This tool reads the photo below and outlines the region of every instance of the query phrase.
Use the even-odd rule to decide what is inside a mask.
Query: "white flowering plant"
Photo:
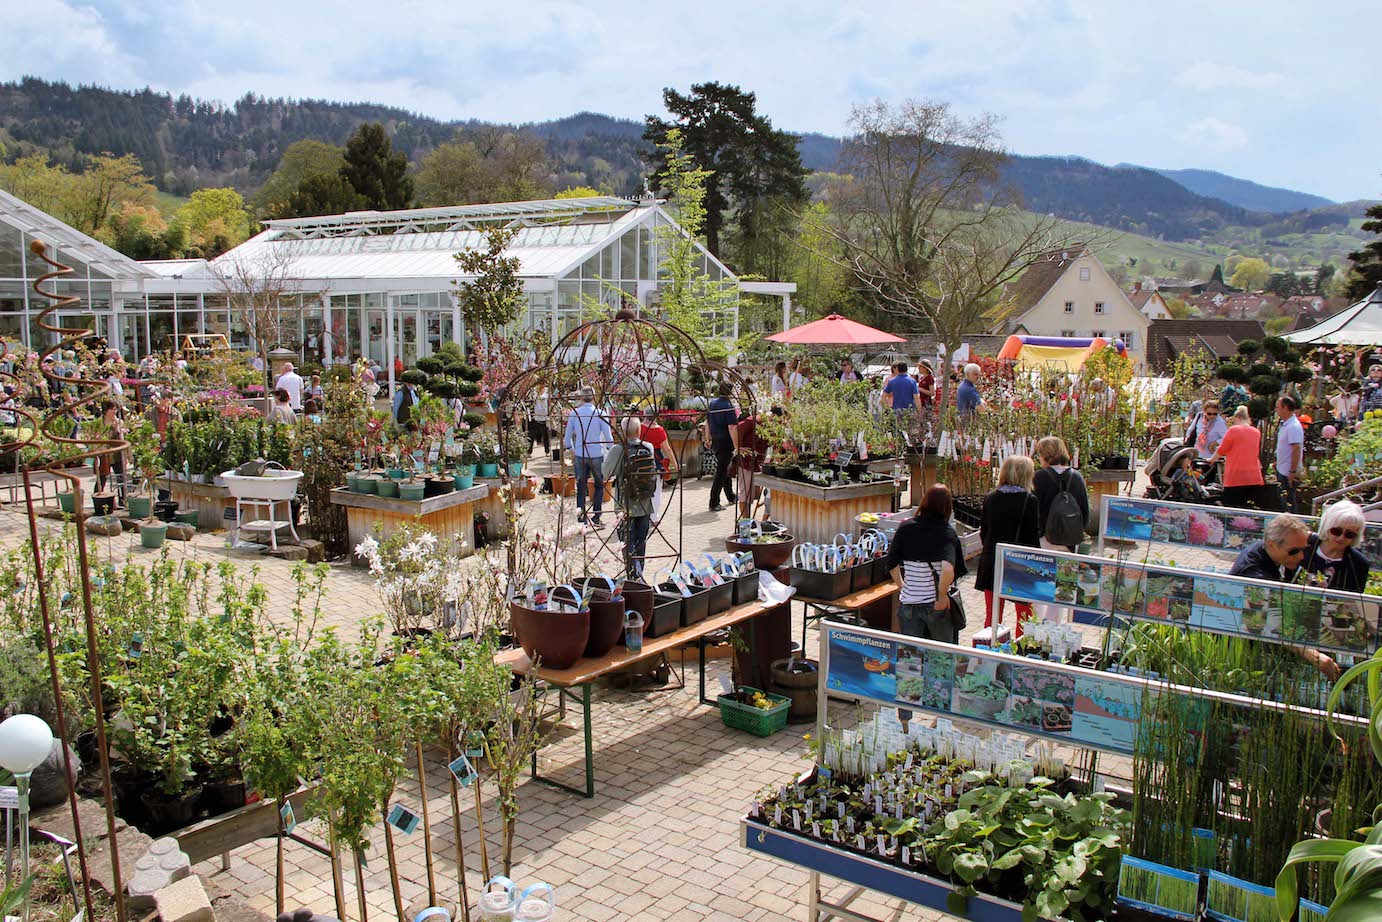
[[[442,540],[434,533],[420,526],[403,523],[386,536],[378,530],[355,547],[356,555],[367,562],[385,607],[385,613],[397,635],[409,638],[425,632],[458,634],[465,629],[461,615],[471,582],[461,564],[461,555],[468,550],[462,540]]]

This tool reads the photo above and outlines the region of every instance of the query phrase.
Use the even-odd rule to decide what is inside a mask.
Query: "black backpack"
[[[1084,536],[1084,517],[1078,504],[1068,487],[1075,472],[1069,469],[1056,477],[1059,492],[1052,502],[1044,528],[1044,537],[1052,544],[1064,547],[1073,547],[1079,545]]]
[[[620,488],[625,503],[651,500],[655,493],[659,472],[657,462],[652,449],[645,441],[626,443],[621,475],[622,481]]]
[[[403,426],[409,425],[411,418],[411,409],[415,402],[414,393],[410,387],[405,386],[397,417],[397,421],[398,425]]]

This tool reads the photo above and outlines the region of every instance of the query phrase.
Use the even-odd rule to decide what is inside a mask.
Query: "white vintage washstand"
[[[278,529],[287,526],[295,542],[301,542],[292,520],[291,501],[296,495],[303,472],[284,469],[275,462],[266,462],[260,475],[243,474],[236,470],[222,472],[221,476],[236,504],[236,523],[232,539],[232,547],[238,542],[241,528],[256,531],[264,530],[268,532],[270,549],[277,550],[276,534]],[[276,519],[276,510],[280,504],[285,508],[285,519]],[[245,509],[250,511],[251,521],[244,521]]]

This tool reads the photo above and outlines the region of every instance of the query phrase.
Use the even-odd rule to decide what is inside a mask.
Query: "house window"
[[[1103,314],[1105,311],[1105,302],[1096,302],[1094,308],[1094,314]]]
[[[1068,314],[1073,313],[1074,309],[1074,301],[1064,301],[1064,312]]]
[[[1074,330],[1061,330],[1060,336],[1064,338],[1072,338],[1076,335]]]
[[[1136,348],[1134,342],[1134,331],[1123,331],[1119,333],[1119,337],[1124,343],[1127,349],[1132,350]]]
[[[1096,330],[1091,333],[1092,338],[1104,338],[1105,334],[1105,331],[1100,330]]]
[[[1079,281],[1090,281],[1090,269],[1086,267],[1082,267],[1079,271]]]

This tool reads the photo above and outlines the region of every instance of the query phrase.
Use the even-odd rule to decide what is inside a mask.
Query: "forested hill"
[[[1156,172],[1200,195],[1219,199],[1249,210],[1280,214],[1327,207],[1336,203],[1324,197],[1288,189],[1267,186],[1214,171],[1198,169],[1181,169],[1175,170],[1151,168]],[[1143,167],[1119,164],[1134,169],[1147,169]]]
[[[397,147],[415,161],[460,129],[486,127],[477,122],[447,122],[384,105],[306,100],[269,99],[249,94],[230,106],[149,91],[125,92],[27,79],[14,83],[0,83],[0,141],[5,159],[42,150],[59,162],[78,167],[83,156],[103,152],[136,154],[160,189],[183,196],[200,187],[231,185],[249,194],[274,170],[284,150],[295,141],[309,138],[340,145],[361,122],[382,122]],[[1079,157],[1011,157],[1005,177],[1019,188],[1028,209],[1177,241],[1198,239],[1228,225],[1259,226],[1282,219],[1197,194],[1162,173],[1138,167],[1108,167]],[[566,118],[521,127],[543,139],[553,173],[559,186],[586,185],[620,194],[637,193],[644,182],[642,123],[584,111]],[[805,134],[799,145],[807,168],[824,172],[836,168],[841,140],[820,134]]]

